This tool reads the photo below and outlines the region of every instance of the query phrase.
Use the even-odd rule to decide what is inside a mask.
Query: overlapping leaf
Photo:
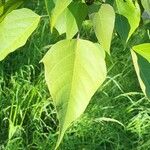
[[[53,29],[59,17],[68,6],[72,1],[73,0],[45,0],[46,5],[47,9],[48,12],[50,16],[50,20],[51,30]]]
[[[65,132],[72,122],[76,120],[85,110],[91,98],[101,84],[102,84],[106,77],[106,67],[103,49],[95,44],[89,41],[78,39],[79,40],[72,39],[74,40],[64,40],[57,43],[52,47],[44,57],[42,61],[44,62],[45,70],[45,75],[46,81],[57,110],[60,126],[60,131],[59,138],[57,143],[56,148],[58,147],[62,139]]]
[[[139,45],[133,47],[131,52],[132,54],[133,61],[134,65],[138,78],[141,88],[145,95],[149,98],[150,98],[150,43],[148,43]]]
[[[98,13],[95,14],[92,20],[93,20],[94,29],[99,42],[100,42],[101,46],[102,44],[103,49],[109,53],[110,53],[110,48],[112,36],[114,27],[115,19],[115,13],[112,6],[108,4],[103,4],[100,9]]]
[[[25,44],[28,38],[36,28],[39,22],[40,18],[40,16],[36,14],[32,11],[28,9],[24,8],[22,9],[15,10],[8,14],[5,18],[0,24],[0,60],[4,59],[7,55]]]
[[[1,15],[0,16],[0,22],[5,18],[7,14],[16,9],[23,3],[23,0],[7,0],[9,1],[5,1],[5,3],[3,3],[2,7],[0,7],[1,14],[0,12]]]
[[[126,18],[128,22],[125,23],[125,19],[121,19],[124,17],[119,17],[118,20],[119,18],[120,25],[118,25],[116,29],[118,33],[121,37],[123,37],[123,40],[127,41],[139,25],[140,21],[140,9],[138,4],[135,0],[134,4],[132,0],[116,0],[117,12],[117,13]],[[130,27],[129,32],[127,37],[126,34],[124,34],[124,29],[125,31],[128,27],[128,23]],[[124,27],[126,23],[127,26],[127,27],[126,27]],[[123,23],[120,22],[124,21],[123,22]],[[124,37],[122,36],[124,35]]]
[[[67,39],[71,39],[79,30],[81,27],[82,23],[87,15],[87,7],[85,3],[77,2],[72,2],[64,11],[59,17],[56,23],[55,27],[58,31],[61,34],[66,33]]]

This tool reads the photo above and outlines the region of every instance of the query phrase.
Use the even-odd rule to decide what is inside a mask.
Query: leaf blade
[[[103,4],[100,9],[99,12],[95,14],[92,20],[93,20],[94,29],[99,42],[102,46],[104,50],[110,54],[110,48],[112,36],[114,27],[115,19],[115,13],[112,6],[108,4]]]
[[[149,80],[150,72],[150,64],[149,60],[150,50],[150,44],[146,43],[148,44],[144,44],[138,45],[133,47],[131,51],[133,61],[135,69],[140,85],[143,92],[149,99],[150,97],[150,78]],[[141,50],[141,48],[143,48],[147,51],[145,53]],[[148,54],[148,57],[145,55]]]
[[[57,21],[59,17],[68,6],[72,1],[73,0],[45,0],[45,2],[48,14],[49,14],[50,18],[51,32],[55,26]]]
[[[119,14],[127,18],[128,22],[130,26],[130,28],[127,39],[125,40],[128,41],[128,40],[139,25],[140,21],[141,14],[140,9],[140,8],[137,2],[135,0],[135,5],[132,0],[125,0],[127,1],[121,0],[116,0],[117,11],[118,13]],[[120,34],[122,34],[121,32]]]
[[[60,122],[60,134],[57,143],[56,148],[58,147],[62,139],[65,132],[72,122],[76,120],[85,110],[91,98],[100,85],[102,84],[106,77],[106,66],[104,58],[103,50],[96,45],[91,42],[84,40],[63,40],[54,45],[48,53],[44,57],[42,61],[45,67],[45,76],[48,87],[55,104],[58,113],[58,117]]]
[[[8,14],[5,18],[0,24],[0,61],[4,59],[8,54],[14,51],[25,44],[28,38],[36,28],[39,22],[40,18],[40,16],[39,16],[30,10],[25,8],[21,9],[15,10]]]
[[[57,22],[56,23],[55,27],[60,34],[66,33],[66,35],[67,39],[71,39],[80,29],[83,21],[85,18],[87,14],[87,8],[86,4],[79,2],[72,2],[64,11],[59,17]]]

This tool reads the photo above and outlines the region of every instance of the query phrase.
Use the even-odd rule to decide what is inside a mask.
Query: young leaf
[[[127,39],[125,40],[127,41],[139,25],[140,21],[140,8],[137,2],[138,1],[135,1],[135,5],[132,0],[116,0],[117,12],[119,14],[127,18],[128,22],[130,26],[130,28]],[[123,29],[119,31],[118,31],[117,27],[116,29],[117,31],[120,36],[125,33],[123,33],[124,31],[124,27],[121,25],[125,25],[122,23],[119,25],[122,27],[119,27]],[[122,21],[120,18],[120,22]]]
[[[95,13],[95,14],[92,20],[93,20],[94,29],[97,37],[104,50],[110,54],[110,48],[112,36],[113,31],[114,27],[115,19],[115,13],[112,6],[108,4],[103,4],[100,9],[98,13]]]
[[[71,39],[78,31],[81,27],[83,21],[87,15],[87,5],[85,3],[77,2],[72,2],[59,17],[57,22],[55,26],[55,27],[58,31],[61,34],[66,33],[67,39]]]
[[[40,16],[39,16],[29,9],[24,8],[22,9],[15,10],[8,14],[5,18],[0,24],[0,60],[2,60],[10,53],[14,51],[25,44],[28,38],[36,28],[39,22],[40,18]]]
[[[91,98],[96,91],[106,78],[106,67],[103,49],[99,46],[89,41],[79,39],[77,40],[74,39],[70,40],[63,40],[55,44],[47,53],[42,60],[44,64],[45,68],[45,75],[46,81],[58,113],[58,117],[60,125],[60,132],[56,147],[57,148],[61,141],[65,132],[70,125],[74,121],[83,113],[87,106]]]
[[[131,51],[132,56],[134,65],[138,78],[141,88],[144,94],[149,98],[150,98],[150,43],[146,43],[148,44],[144,44],[138,45],[133,47]]]
[[[50,16],[50,20],[51,30],[51,32],[54,27],[59,17],[68,6],[72,1],[73,0],[45,0],[47,10]]]

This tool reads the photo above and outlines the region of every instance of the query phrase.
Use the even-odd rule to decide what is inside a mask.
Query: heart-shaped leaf
[[[104,50],[110,54],[110,48],[112,36],[114,27],[115,19],[115,13],[112,6],[108,4],[103,4],[100,9],[98,13],[95,13],[95,14],[92,20],[93,20],[94,29],[97,37]]]
[[[58,147],[62,139],[65,132],[72,122],[76,120],[85,110],[91,98],[99,87],[102,84],[106,77],[106,67],[103,49],[99,46],[89,41],[78,39],[73,39],[71,40],[64,40],[59,42],[52,46],[52,47],[44,57],[41,62],[44,62],[45,70],[45,75],[46,81],[58,113],[58,117],[60,125],[60,132],[56,148]]]
[[[146,43],[144,44],[138,45],[133,47],[131,51],[134,65],[138,78],[141,88],[145,95],[149,98],[150,98],[150,43]]]
[[[2,60],[10,53],[14,51],[25,44],[28,38],[37,27],[38,24],[40,19],[40,16],[36,14],[32,11],[29,9],[24,8],[22,9],[15,10],[8,14],[5,18],[0,24],[0,60]]]

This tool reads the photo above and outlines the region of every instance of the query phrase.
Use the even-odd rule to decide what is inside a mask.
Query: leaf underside
[[[79,40],[72,39],[74,40],[64,40],[57,43],[49,50],[42,60],[44,64],[45,68],[45,75],[46,81],[58,113],[58,117],[60,126],[60,132],[56,147],[58,147],[62,139],[65,132],[70,125],[74,121],[83,113],[87,106],[91,98],[94,94],[100,85],[102,84],[106,77],[106,67],[103,49],[95,44],[89,41],[83,40],[77,39]]]

